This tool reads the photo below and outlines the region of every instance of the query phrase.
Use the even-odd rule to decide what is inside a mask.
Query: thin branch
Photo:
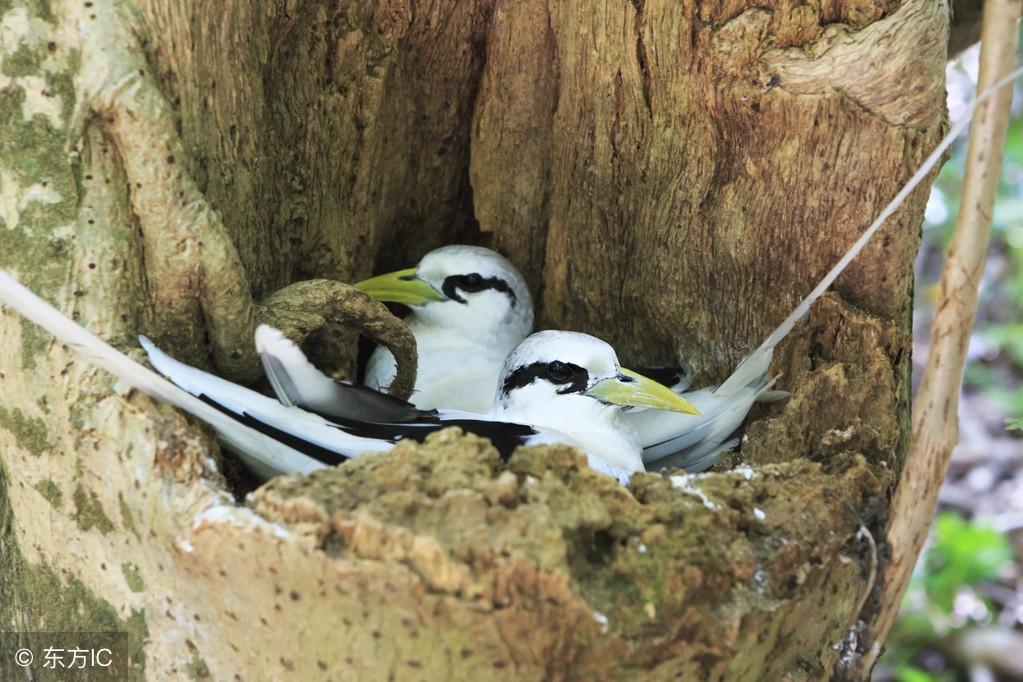
[[[881,577],[879,611],[867,633],[868,648],[862,660],[862,673],[867,676],[894,621],[914,566],[927,537],[939,491],[958,437],[957,409],[967,348],[970,338],[990,230],[992,210],[1000,178],[1002,154],[1008,125],[1012,90],[1004,87],[978,107],[969,138],[961,205],[949,254],[941,276],[939,298],[931,336],[931,348],[914,408],[910,450],[893,499],[886,536],[891,558]],[[1023,6],[1021,0],[987,0],[984,10],[978,91],[985,90],[1013,68],[1018,40],[1018,24]]]

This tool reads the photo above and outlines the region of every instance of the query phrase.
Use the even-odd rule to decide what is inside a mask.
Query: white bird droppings
[[[217,523],[228,523],[236,527],[250,526],[255,527],[262,527],[270,531],[275,537],[286,538],[291,535],[290,531],[278,524],[267,521],[250,510],[228,504],[221,504],[209,507],[195,516],[193,520],[192,529],[196,530],[202,525]]]
[[[755,477],[755,471],[748,465],[743,465],[734,469],[733,471],[738,474],[742,476],[745,480],[750,481]]]
[[[702,490],[692,485],[690,481],[689,476],[685,475],[670,476],[671,483],[674,487],[686,493],[694,495],[700,498],[703,503],[708,509],[715,510],[719,510],[719,505],[708,498]]]

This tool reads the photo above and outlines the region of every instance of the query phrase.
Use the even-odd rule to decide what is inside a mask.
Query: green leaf
[[[897,668],[895,672],[895,676],[898,682],[935,682],[936,678],[927,672],[913,666],[908,665],[904,665]]]
[[[1012,549],[1005,536],[986,526],[969,522],[955,514],[946,512],[939,515],[935,524],[934,543],[927,556],[923,584],[928,596],[946,613],[951,612],[954,600],[959,588],[993,578],[1012,557]]]

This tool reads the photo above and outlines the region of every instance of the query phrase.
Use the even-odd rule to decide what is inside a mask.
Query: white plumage
[[[417,302],[401,301],[411,308],[405,320],[416,339],[419,358],[416,384],[409,401],[422,409],[445,408],[481,412],[488,410],[493,400],[497,376],[508,353],[531,331],[533,322],[533,303],[525,280],[513,265],[497,253],[483,247],[452,245],[433,250],[422,258],[413,275],[409,274],[404,281],[430,285],[443,299]],[[386,348],[378,347],[371,356],[366,369],[364,383],[371,388],[386,390],[395,376],[394,358]],[[384,275],[392,286],[398,278]],[[381,300],[395,300],[384,295]]]
[[[508,350],[528,335],[533,319],[532,304],[524,280],[513,264],[497,254],[481,247],[447,246],[427,254],[414,271],[415,278],[385,275],[366,282],[384,281],[382,300],[394,300],[396,290],[428,282],[437,292],[452,291],[452,283],[473,275],[509,284],[508,292],[491,288],[472,294],[418,301],[407,321],[416,339],[419,356],[416,388],[410,400],[419,407],[467,409],[480,412],[492,402],[496,383]],[[643,460],[652,467],[676,467],[699,472],[714,464],[721,453],[734,447],[738,441],[727,439],[737,430],[754,402],[763,397],[769,386],[767,375],[771,357],[768,351],[758,362],[746,364],[723,384],[687,392],[688,379],[677,383],[674,388],[700,411],[699,416],[650,409],[630,411],[616,418],[629,422],[644,448]],[[365,384],[384,389],[394,377],[394,357],[382,346],[370,357]],[[306,374],[301,380],[296,375],[293,383],[308,386],[334,384],[327,376]],[[286,356],[280,359],[283,374],[297,374],[302,368],[292,368]],[[367,293],[379,293],[382,287],[370,285]],[[324,407],[328,401],[305,402]]]
[[[327,418],[297,407],[284,405],[255,392],[174,360],[143,338],[142,343],[154,367],[181,388],[252,427],[290,444],[309,458],[328,464],[366,452],[384,452],[404,437],[420,440],[428,433],[452,425],[490,438],[507,457],[517,445],[564,443],[578,447],[586,454],[590,467],[626,482],[634,472],[643,470],[639,437],[622,416],[621,406],[655,404],[666,409],[689,409],[686,403],[667,388],[622,369],[612,348],[601,340],[580,333],[549,331],[530,336],[508,355],[502,371],[496,399],[484,415],[451,410],[421,412],[415,420],[369,423],[349,418]],[[262,324],[256,331],[256,343],[273,386],[289,383],[293,377],[273,376],[280,365],[266,362],[266,358],[288,358],[296,377],[315,381],[315,388],[309,395],[328,397],[327,378],[309,364],[298,348],[278,331]],[[348,392],[355,387],[330,382]],[[258,458],[258,451],[246,454]]]
[[[675,467],[692,472],[704,471],[715,463],[721,454],[734,448],[740,441],[729,438],[741,425],[752,406],[757,401],[780,397],[768,392],[774,382],[767,379],[772,353],[769,351],[760,355],[753,362],[743,363],[723,384],[681,393],[700,412],[699,416],[666,413],[658,410],[647,410],[631,412],[625,415],[641,437],[644,463],[653,468]]]
[[[594,337],[581,333],[558,331],[543,331],[529,336],[508,355],[501,371],[496,398],[489,414],[496,418],[530,424],[547,426],[568,434],[590,458],[591,468],[632,473],[644,470],[639,436],[626,419],[620,406],[599,401],[584,392],[565,391],[565,386],[543,378],[536,378],[527,385],[508,388],[507,383],[518,369],[536,363],[562,362],[584,368],[588,374],[587,388],[605,380],[614,380],[621,375],[617,356],[610,345]]]

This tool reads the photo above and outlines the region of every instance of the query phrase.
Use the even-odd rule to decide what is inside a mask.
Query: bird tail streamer
[[[307,473],[322,466],[283,443],[242,424],[233,418],[185,391],[129,357],[82,327],[26,288],[6,272],[0,271],[0,300],[53,335],[57,340],[69,346],[91,363],[107,371],[133,388],[159,400],[169,403],[210,424],[227,447],[241,456],[256,473],[268,477],[284,471],[297,471]]]
[[[769,390],[773,382],[768,376],[774,350],[778,344],[809,311],[812,306],[828,289],[866,245],[877,231],[901,206],[909,195],[936,166],[954,141],[969,125],[978,106],[987,100],[997,91],[1023,75],[1023,67],[1019,67],[979,94],[964,117],[953,126],[895,196],[819,283],[765,339],[759,347],[741,361],[731,375],[720,385],[683,394],[702,412],[700,418],[647,411],[630,416],[634,425],[644,437],[644,460],[648,466],[657,468],[676,467],[691,472],[702,471],[714,465],[721,454],[735,447],[737,439],[727,440],[742,423],[754,402],[774,400],[777,396]]]
[[[766,372],[775,347],[809,311],[811,306],[820,298],[863,249],[884,222],[898,210],[909,195],[936,166],[958,136],[967,129],[978,106],[988,100],[999,90],[1023,75],[1023,67],[1018,67],[978,95],[963,118],[953,126],[902,188],[836,264],[813,289],[762,343],[756,350],[742,361],[720,388],[727,390],[739,389],[748,385]]]

